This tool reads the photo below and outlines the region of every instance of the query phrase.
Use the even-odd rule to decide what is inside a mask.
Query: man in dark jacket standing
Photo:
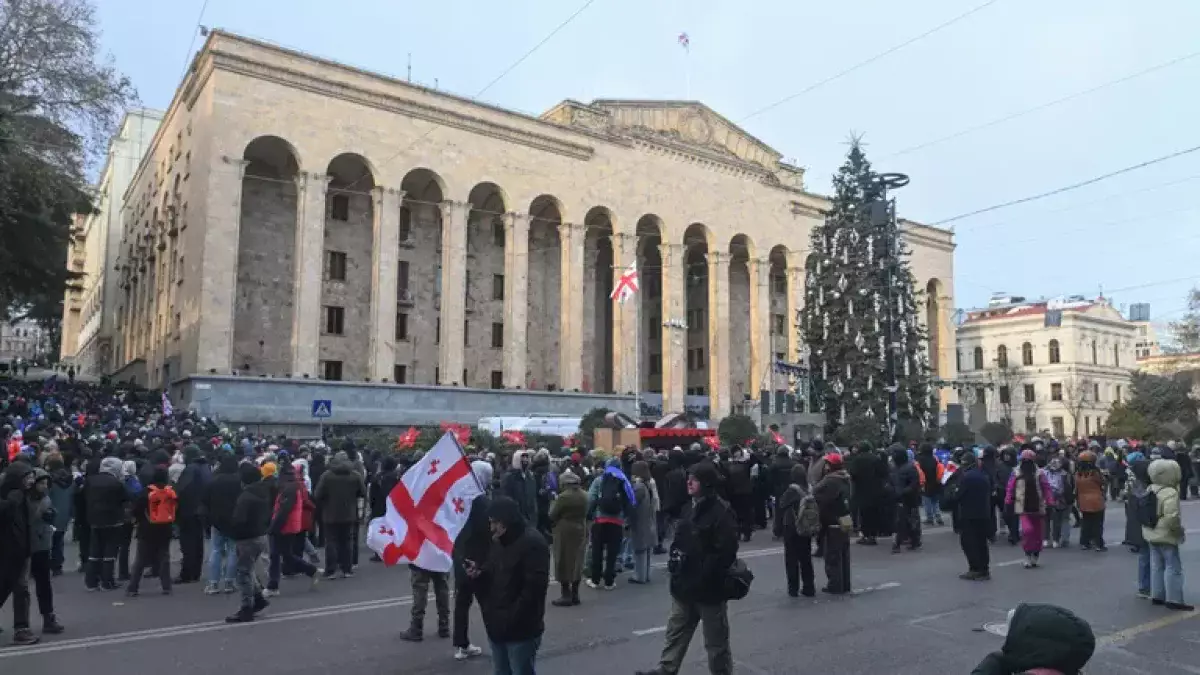
[[[729,507],[715,495],[720,477],[711,463],[704,461],[692,466],[687,485],[691,500],[684,510],[670,550],[669,570],[672,604],[667,623],[664,646],[659,666],[651,671],[639,671],[639,675],[675,675],[680,669],[697,625],[702,623],[710,673],[727,675],[733,672],[726,598],[724,594],[725,578],[736,558],[739,545],[735,519]]]
[[[237,557],[236,582],[241,595],[239,610],[225,619],[228,623],[239,623],[253,621],[255,614],[270,605],[263,595],[263,586],[257,575],[257,561],[266,549],[266,539],[272,512],[272,499],[269,487],[261,479],[261,472],[253,464],[242,464],[239,468],[239,475],[243,488],[237,499],[231,519],[231,535],[234,539]]]
[[[465,570],[478,594],[483,618],[490,644],[495,674],[500,675],[522,675],[535,673],[534,665],[544,630],[545,600],[549,583],[550,551],[545,540],[525,518],[516,502],[502,495],[492,501],[488,514],[493,539],[486,562],[465,561]]]
[[[326,556],[324,576],[331,579],[340,568],[342,578],[353,577],[352,546],[352,535],[357,519],[358,499],[366,496],[363,478],[353,470],[353,466],[347,461],[334,461],[322,477],[316,491],[315,500],[321,514],[326,537]]]
[[[237,460],[230,452],[220,458],[218,468],[211,481],[205,486],[202,505],[212,529],[211,540],[211,556],[205,593],[211,595],[224,591],[231,594],[234,590],[234,578],[236,571],[236,557],[234,541],[229,535],[234,507],[242,489]]]
[[[925,476],[925,482],[922,497],[922,504],[924,508],[924,525],[944,525],[940,502],[943,488],[940,478],[940,463],[934,453],[933,445],[923,442],[919,447],[917,453],[917,464]]]
[[[750,473],[750,467],[744,450],[735,449],[733,460],[728,466],[728,486],[729,502],[734,511],[737,522],[739,534],[743,542],[750,542],[754,527],[753,518],[753,485]]]
[[[19,646],[36,644],[40,639],[29,629],[29,621],[31,598],[29,590],[29,573],[31,550],[29,511],[26,504],[26,494],[34,482],[33,468],[23,460],[18,460],[9,465],[0,479],[0,608],[11,595],[13,602],[13,644]]]
[[[538,515],[537,498],[539,488],[536,479],[530,469],[531,461],[528,450],[522,450],[514,453],[511,470],[504,474],[502,485],[502,493],[516,502],[523,517],[536,527]]]
[[[949,479],[950,487],[946,495],[950,500],[946,505],[954,510],[954,519],[960,535],[960,543],[968,564],[968,572],[959,576],[964,580],[977,581],[990,580],[989,521],[991,517],[991,502],[993,490],[991,480],[987,473],[979,464],[973,452],[969,450],[962,455],[957,473]]]
[[[178,585],[200,581],[204,557],[203,499],[206,487],[212,476],[207,460],[196,445],[187,445],[184,450],[184,457],[186,465],[175,486],[178,498],[177,521],[181,558],[179,577],[175,581]]]
[[[109,456],[100,461],[100,471],[86,478],[83,489],[90,528],[88,565],[85,576],[85,586],[90,590],[114,590],[118,587],[114,574],[122,527],[125,523],[126,511],[129,495],[121,479],[123,472],[123,463],[119,458]]]
[[[903,544],[907,544],[910,550],[918,550],[921,545],[921,538],[919,510],[921,497],[920,477],[916,468],[909,460],[907,452],[900,444],[893,444],[890,449],[893,466],[891,477],[893,489],[897,500],[895,537],[892,552],[899,553]]]
[[[472,600],[480,601],[479,590],[467,575],[467,560],[478,564],[488,559],[492,540],[488,515],[491,504],[491,498],[488,493],[491,485],[493,470],[490,463],[478,459],[470,465],[476,479],[486,492],[473,499],[467,522],[454,542],[453,555],[455,590],[453,613],[453,642],[456,660],[464,660],[481,654],[482,650],[471,643],[468,637],[468,625]]]

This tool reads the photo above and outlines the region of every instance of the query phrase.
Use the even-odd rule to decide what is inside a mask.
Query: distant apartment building
[[[107,159],[94,194],[95,211],[77,218],[74,239],[69,249],[68,267],[83,276],[76,286],[67,290],[64,303],[60,360],[75,365],[81,374],[100,376],[113,371],[113,337],[118,327],[116,311],[120,303],[119,277],[114,272],[122,231],[122,213],[124,209],[124,195],[162,119],[162,111],[139,109],[127,113],[109,146]]]
[[[49,333],[32,320],[23,320],[12,324],[5,321],[0,323],[0,363],[29,362],[45,357],[49,348],[50,340]]]
[[[960,398],[971,412],[974,423],[980,413],[990,420],[1008,424],[1015,432],[1029,434],[1049,432],[1058,437],[1101,434],[1112,403],[1127,399],[1133,370],[1136,366],[1135,347],[1138,337],[1137,325],[1125,319],[1105,298],[1090,300],[1077,296],[1053,300],[1028,301],[1020,297],[996,295],[985,309],[970,311],[958,329],[956,343]]]

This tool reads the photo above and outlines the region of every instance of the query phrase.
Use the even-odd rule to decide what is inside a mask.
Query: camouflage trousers
[[[414,565],[410,565],[413,601],[412,606],[412,627],[414,632],[422,633],[428,600],[430,585],[433,586],[438,617],[438,630],[440,634],[448,634],[450,626],[450,607],[448,577],[448,573],[433,572],[418,567]]]

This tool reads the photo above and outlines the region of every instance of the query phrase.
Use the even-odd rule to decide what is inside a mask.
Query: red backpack
[[[171,486],[159,487],[151,485],[148,492],[148,520],[151,524],[160,525],[171,524],[175,522],[178,499],[174,490]]]

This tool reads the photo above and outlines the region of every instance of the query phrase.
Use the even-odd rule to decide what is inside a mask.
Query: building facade
[[[687,396],[706,398],[711,417],[721,417],[740,403],[789,386],[785,376],[772,373],[774,360],[796,361],[801,350],[793,318],[803,291],[807,239],[828,201],[805,190],[803,170],[780,161],[782,155],[700,103],[680,101],[565,101],[539,117],[527,116],[215,30],[194,60],[128,190],[120,259],[119,338],[115,347],[117,377],[158,385],[191,373],[580,392],[660,392],[664,410],[682,410]],[[940,377],[953,377],[953,234],[906,221],[903,226],[921,288],[930,291],[925,318],[932,321],[931,360]],[[624,305],[607,300],[622,273],[636,262],[642,290]]]
[[[83,275],[76,286],[66,291],[59,360],[75,365],[80,374],[98,376],[110,373],[115,367],[112,346],[117,327],[117,311],[122,297],[115,269],[123,233],[124,195],[154,136],[163,115],[161,111],[139,109],[126,113],[109,147],[106,161],[95,190],[93,212],[77,217],[68,260],[71,269]]]
[[[12,323],[5,321],[0,321],[0,361],[11,366],[14,362],[29,363],[50,357],[49,353],[51,337],[48,332],[34,321],[26,319]]]
[[[974,415],[981,410],[989,420],[1008,424],[1015,432],[1031,434],[1048,432],[1057,437],[1086,436],[1102,433],[1111,405],[1127,398],[1135,362],[1136,325],[1126,320],[1104,297],[1092,302],[1078,297],[1061,300],[1027,302],[1022,298],[995,297],[987,309],[969,312],[957,331],[957,356],[961,398]]]

